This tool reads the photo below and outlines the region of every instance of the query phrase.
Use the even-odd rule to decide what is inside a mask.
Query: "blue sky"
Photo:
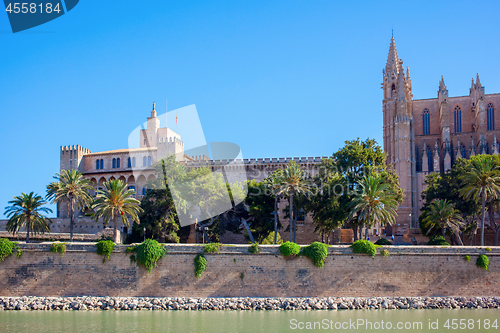
[[[167,98],[169,111],[195,103],[207,141],[227,141],[240,144],[244,158],[275,157],[328,156],[342,146],[345,140],[371,137],[382,143],[382,70],[385,65],[392,28],[399,55],[410,68],[414,98],[436,98],[439,79],[443,75],[451,96],[467,95],[471,79],[478,72],[487,93],[500,93],[498,3],[488,0],[477,4],[467,1],[342,1],[220,1],[216,2],[158,1],[81,1],[72,11],[55,20],[24,32],[12,34],[6,13],[0,13],[0,112],[3,120],[0,135],[1,166],[3,175],[0,208],[4,208],[14,195],[32,191],[44,194],[46,185],[59,170],[59,146],[79,144],[93,151],[127,148],[129,133],[145,121],[155,100],[159,113],[164,111]]]

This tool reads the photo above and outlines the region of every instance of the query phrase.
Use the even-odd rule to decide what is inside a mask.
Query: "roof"
[[[157,147],[145,147],[143,148],[137,148],[123,149],[111,150],[107,151],[97,152],[86,154],[85,155],[85,156],[94,155],[111,154],[126,153],[135,152],[148,151],[152,151],[157,150]]]

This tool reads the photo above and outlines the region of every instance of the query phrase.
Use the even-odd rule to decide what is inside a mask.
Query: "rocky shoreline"
[[[42,297],[27,296],[23,297],[0,297],[0,310],[332,310],[355,309],[440,309],[463,308],[500,308],[500,297],[379,297],[367,298],[363,297],[349,298],[338,298],[334,297],[322,298],[254,298],[250,297],[244,298],[175,298],[135,297],[95,297],[91,296],[73,297]]]

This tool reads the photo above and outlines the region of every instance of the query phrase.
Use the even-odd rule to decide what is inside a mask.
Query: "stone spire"
[[[398,73],[401,71],[405,72],[404,71],[401,64],[400,64],[398,55],[394,38],[392,37],[391,39],[389,52],[387,61],[386,66],[386,71],[387,75],[391,74],[392,73]]]
[[[470,156],[475,156],[476,154],[476,149],[473,138],[471,135],[471,141],[470,152]]]
[[[444,82],[444,79],[442,75],[441,78],[441,79],[439,83],[439,90],[442,91],[447,90],[447,88]]]
[[[476,79],[476,87],[479,87],[477,88],[481,87],[481,86],[478,73],[477,72]]]
[[[462,156],[462,152],[460,140],[458,138],[457,140],[457,145],[455,151],[455,155],[456,159],[461,158],[465,158],[465,156]]]
[[[494,141],[492,145],[492,154],[494,155],[499,154],[499,145],[496,138],[496,135],[494,135]]]

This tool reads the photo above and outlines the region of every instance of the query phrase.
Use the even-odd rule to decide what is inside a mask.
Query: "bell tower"
[[[412,101],[413,97],[409,72],[409,67],[405,72],[402,59],[399,59],[394,38],[392,36],[387,62],[383,72],[383,142],[384,150],[387,155],[386,164],[395,170],[399,178],[400,186],[404,191],[404,201],[398,209],[398,215],[394,230],[396,234],[402,234],[411,227],[416,227],[417,216],[416,203],[416,168],[414,132],[412,109]]]

